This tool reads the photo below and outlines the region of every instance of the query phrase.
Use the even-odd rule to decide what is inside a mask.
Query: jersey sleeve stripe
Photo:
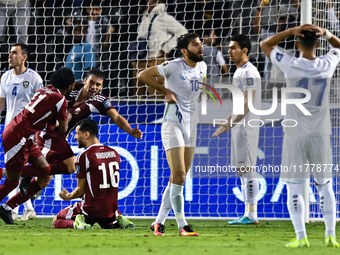
[[[92,197],[94,197],[93,190],[92,192],[91,179],[90,172],[88,172],[87,171],[86,176],[88,187],[91,193]]]
[[[61,108],[63,104],[64,100],[66,100],[64,96],[56,105],[57,109],[57,111],[58,113]]]
[[[51,111],[48,112],[43,116],[35,122],[32,124],[35,125],[36,124],[42,120],[48,117],[51,113]]]

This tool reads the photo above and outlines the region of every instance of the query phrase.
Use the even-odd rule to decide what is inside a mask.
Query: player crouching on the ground
[[[64,189],[59,194],[62,199],[66,201],[81,197],[82,200],[60,211],[54,218],[52,222],[55,228],[64,228],[91,229],[96,222],[104,229],[113,229],[117,228],[134,229],[134,224],[121,215],[118,209],[118,189],[119,181],[120,157],[118,153],[113,149],[100,143],[98,139],[98,127],[96,122],[90,119],[84,119],[77,124],[76,129],[75,141],[76,139],[79,148],[86,148],[86,150],[78,155],[76,160],[77,178],[77,187],[70,193]]]

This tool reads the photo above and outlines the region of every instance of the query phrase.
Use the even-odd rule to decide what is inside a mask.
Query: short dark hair
[[[105,76],[104,72],[103,72],[100,70],[95,68],[91,68],[86,74],[86,78],[87,78],[93,75],[94,76],[96,76],[98,78],[103,80],[103,81],[105,80]]]
[[[184,49],[188,49],[188,46],[191,41],[196,38],[200,38],[199,37],[196,33],[189,33],[185,34],[181,36],[177,39],[177,49],[179,50]]]
[[[298,36],[297,38],[301,46],[306,49],[311,49],[315,47],[319,39],[319,37],[316,33],[316,31],[308,31],[304,30],[300,33],[304,35],[304,37]]]
[[[81,120],[75,125],[78,126],[79,126],[79,130],[82,132],[89,132],[91,136],[93,136],[97,137],[98,135],[98,126],[96,122],[94,120],[86,118],[86,119]]]
[[[234,41],[238,43],[241,49],[247,48],[248,49],[247,56],[248,56],[251,50],[251,42],[249,37],[243,34],[238,34],[240,35],[236,35],[232,36],[231,41]]]
[[[51,74],[50,81],[53,86],[58,89],[66,89],[75,82],[75,77],[73,73],[70,68],[64,67],[63,67]]]
[[[17,43],[19,44],[14,44],[13,47],[15,47],[20,46],[21,48],[21,50],[22,54],[27,55],[27,60],[28,60],[30,56],[30,52],[29,48],[27,44]]]

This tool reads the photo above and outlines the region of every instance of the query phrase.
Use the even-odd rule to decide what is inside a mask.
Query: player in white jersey
[[[173,208],[181,236],[199,236],[188,225],[185,219],[183,189],[187,173],[192,163],[193,158],[196,145],[196,137],[197,131],[199,102],[201,92],[199,86],[203,82],[208,68],[203,60],[203,49],[202,44],[198,36],[193,33],[188,33],[180,37],[177,41],[177,47],[183,55],[183,58],[167,61],[158,66],[149,68],[141,72],[137,77],[145,84],[152,87],[165,96],[166,103],[161,132],[163,145],[166,151],[167,160],[171,171],[170,180],[168,185],[163,193],[162,202],[158,216],[152,226],[155,235],[164,235],[164,223],[171,208]],[[156,77],[165,77],[165,87],[158,83]]]
[[[303,194],[303,183],[309,176],[309,169],[313,174],[315,183],[319,194],[321,207],[326,226],[325,239],[327,247],[340,247],[335,235],[336,219],[336,205],[334,193],[332,186],[332,151],[330,141],[331,130],[329,101],[330,81],[340,60],[340,39],[333,35],[328,30],[312,25],[304,25],[302,26],[288,29],[261,42],[261,46],[266,55],[284,72],[287,88],[304,88],[306,96],[310,93],[311,97],[303,100],[308,102],[301,103],[299,108],[294,105],[288,105],[285,119],[294,119],[297,123],[296,127],[284,128],[284,136],[282,152],[282,167],[294,166],[298,169],[303,166],[302,170],[288,172],[282,171],[281,176],[282,180],[286,182],[288,194],[287,203],[290,216],[297,236],[285,245],[289,247],[309,247],[304,221],[305,208]],[[301,56],[296,58],[279,51],[275,46],[281,41],[292,35],[298,36],[296,44]],[[316,58],[316,50],[319,45],[319,36],[323,36],[333,47],[326,55]],[[301,101],[303,94],[290,92],[285,96],[292,102]],[[323,167],[307,168],[308,164]],[[303,106],[307,112],[301,112]]]
[[[14,117],[22,111],[37,91],[43,87],[43,82],[39,74],[31,69],[25,67],[25,63],[29,56],[29,47],[25,44],[16,44],[11,48],[9,58],[9,65],[12,69],[4,73],[1,78],[0,97],[0,113],[2,112],[6,102],[6,110],[5,127],[9,124]],[[23,220],[34,219],[36,215],[30,199],[28,201],[24,203],[25,211],[21,218]],[[12,212],[13,219],[17,220],[19,207],[16,207]],[[9,194],[10,198],[16,194],[19,190],[18,187]]]
[[[232,37],[229,46],[230,61],[236,64],[237,69],[233,77],[233,85],[238,87],[243,92],[244,98],[244,114],[235,115],[232,110],[226,119],[225,123],[219,125],[213,136],[214,137],[223,134],[231,129],[232,136],[231,149],[231,166],[237,168],[241,181],[241,188],[245,205],[245,214],[237,219],[227,223],[231,225],[237,225],[258,224],[257,213],[257,198],[259,190],[259,185],[254,166],[256,166],[259,135],[259,125],[254,124],[249,125],[250,121],[260,119],[257,115],[249,111],[248,99],[251,95],[254,108],[260,111],[261,105],[261,77],[255,66],[250,62],[248,56],[251,49],[251,43],[249,37],[241,34]],[[248,92],[252,93],[249,96]]]

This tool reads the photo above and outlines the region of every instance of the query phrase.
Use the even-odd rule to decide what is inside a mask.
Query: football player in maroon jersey
[[[129,221],[121,215],[118,210],[118,195],[120,160],[119,154],[113,149],[100,143],[98,139],[98,127],[96,122],[90,119],[83,119],[76,127],[76,132],[75,139],[77,140],[79,148],[86,148],[86,150],[79,154],[76,159],[77,177],[77,187],[70,193],[64,189],[59,194],[62,199],[66,201],[81,197],[82,200],[62,210],[58,214],[53,220],[53,225],[57,228],[92,228],[93,224],[97,223],[103,228],[107,229],[120,228],[134,228],[133,223]]]
[[[51,84],[39,90],[30,101],[22,112],[17,115],[5,129],[2,136],[5,155],[5,163],[7,175],[5,182],[0,187],[0,200],[3,200],[19,183],[21,172],[25,172],[33,176],[47,176],[50,171],[50,167],[47,161],[33,141],[35,133],[46,128],[58,130],[59,133],[64,134],[68,131],[67,108],[67,102],[64,95],[70,92],[74,88],[75,80],[74,75],[70,69],[66,68],[62,68],[51,74]],[[13,224],[11,213],[11,209],[15,208],[18,204],[8,202],[0,207],[0,217],[8,224]],[[34,194],[41,190],[46,184],[46,178],[39,180],[33,180],[29,192]],[[28,162],[32,163],[32,165],[24,165]],[[59,122],[58,126],[54,123]],[[16,194],[11,200],[17,196]]]
[[[105,78],[103,73],[98,69],[91,69],[87,74],[84,83],[76,83],[75,90],[65,96],[68,102],[69,118],[69,126],[67,134],[68,134],[74,129],[77,122],[86,118],[93,113],[97,113],[108,116],[115,122],[117,126],[135,138],[141,139],[143,134],[137,125],[133,130],[125,118],[121,116],[111,104],[110,99],[100,93]],[[75,160],[74,155],[64,137],[52,130],[40,133],[37,137],[37,142],[40,149],[46,151],[46,158],[51,166],[51,175],[56,174],[71,174],[75,172],[74,164]]]
[[[73,130],[78,121],[86,118],[93,112],[103,115],[108,115],[120,128],[134,137],[141,139],[143,134],[138,127],[132,129],[127,120],[118,113],[111,104],[110,100],[99,92],[103,88],[104,76],[103,72],[97,69],[91,69],[87,74],[83,84],[81,83],[76,83],[75,90],[66,95],[69,109],[68,116],[69,125],[68,134]],[[65,138],[65,136],[56,131],[54,128],[51,127],[37,134],[37,143],[40,150],[43,151],[51,169],[48,176],[40,176],[36,179],[41,183],[45,185],[39,187],[43,188],[47,187],[54,174],[71,174],[75,172],[75,156]],[[35,195],[31,192],[28,192],[32,185],[30,176],[35,176],[28,172],[23,172],[22,175],[28,177],[21,180],[20,187],[21,194],[19,193],[6,203],[21,204]]]

